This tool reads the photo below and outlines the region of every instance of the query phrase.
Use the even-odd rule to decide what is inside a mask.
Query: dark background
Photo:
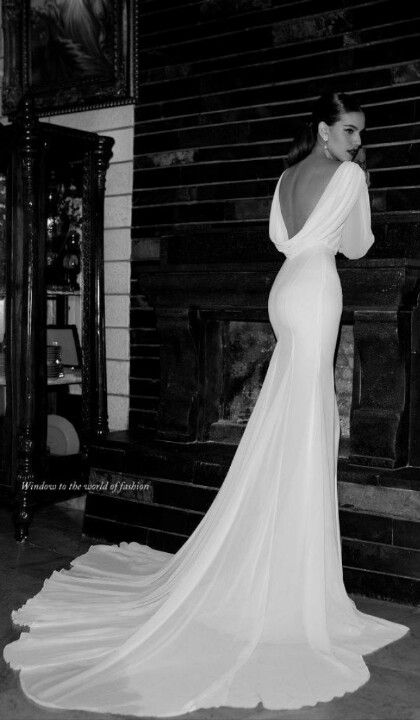
[[[153,327],[153,315],[142,292],[141,277],[146,265],[139,260],[142,241],[152,238],[160,243],[162,261],[168,264],[281,262],[281,257],[268,240],[268,217],[271,199],[288,146],[301,121],[307,119],[314,99],[327,89],[356,93],[366,113],[365,145],[371,176],[370,192],[376,241],[368,257],[411,257],[419,255],[420,194],[419,190],[420,128],[420,22],[411,3],[380,0],[368,2],[304,0],[289,3],[278,0],[144,0],[139,20],[140,72],[139,104],[136,109],[133,214],[133,243],[131,335],[132,343],[130,428],[154,427],[156,420],[159,368],[154,335],[145,329]],[[150,351],[138,350],[137,345],[150,337]]]

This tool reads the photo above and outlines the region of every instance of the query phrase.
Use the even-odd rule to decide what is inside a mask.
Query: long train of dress
[[[72,562],[71,569],[53,573],[38,594],[12,615],[15,623],[31,627],[4,650],[5,659],[20,672],[21,687],[28,696],[40,705],[136,715],[174,716],[199,708],[221,706],[254,707],[261,701],[266,708],[300,708],[353,691],[370,678],[363,656],[405,635],[406,627],[359,612],[345,591],[342,576],[336,478],[339,426],[333,376],[333,358],[342,306],[341,289],[334,256],[339,249],[350,257],[362,257],[372,242],[368,196],[362,170],[349,161],[339,166],[311,216],[297,235],[289,239],[280,210],[277,185],[270,217],[270,238],[287,257],[274,282],[269,296],[269,315],[277,340],[263,386],[224,482],[207,514],[181,549],[173,555],[131,542],[112,546],[96,545]]]

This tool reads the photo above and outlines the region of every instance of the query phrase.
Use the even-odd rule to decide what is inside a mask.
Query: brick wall
[[[326,89],[356,92],[367,113],[365,145],[371,170],[371,197],[376,244],[370,253],[380,257],[417,254],[420,223],[419,163],[420,159],[420,42],[420,18],[414,18],[410,3],[379,0],[368,2],[301,0],[290,4],[272,0],[207,0],[191,3],[179,0],[144,0],[140,20],[141,99],[135,114],[131,321],[132,355],[130,423],[133,428],[153,427],[156,421],[159,368],[157,339],[153,324],[153,313],[142,292],[141,277],[160,258],[171,263],[252,262],[275,259],[277,254],[267,239],[267,221],[271,198],[286,152],[298,123],[307,118],[314,99]]]

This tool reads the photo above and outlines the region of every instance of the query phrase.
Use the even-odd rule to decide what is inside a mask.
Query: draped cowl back
[[[269,226],[269,236],[279,251],[292,258],[303,251],[312,248],[323,248],[332,254],[340,252],[350,259],[356,259],[364,256],[375,240],[371,230],[371,216],[368,192],[364,173],[358,165],[351,161],[345,161],[337,169],[328,183],[316,206],[299,232],[289,238],[280,208],[279,189],[284,173],[280,177],[276,187],[271,207]]]

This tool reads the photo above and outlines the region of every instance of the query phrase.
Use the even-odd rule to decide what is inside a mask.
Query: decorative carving
[[[29,528],[32,518],[33,513],[29,501],[29,491],[25,489],[24,481],[26,480],[29,482],[34,480],[33,476],[27,476],[27,478],[20,480],[20,488],[16,494],[14,502],[13,515],[13,520],[15,528],[15,539],[20,542],[26,540],[28,536]]]
[[[93,368],[90,360],[91,342],[92,338],[91,319],[93,311],[92,304],[92,264],[91,260],[94,246],[93,229],[94,218],[93,213],[94,194],[93,189],[95,183],[93,155],[90,150],[84,157],[82,200],[83,212],[83,221],[82,225],[83,239],[81,251],[81,261],[83,272],[83,283],[82,312],[85,320],[82,325],[82,420],[81,447],[83,467],[87,469],[88,459],[88,448],[91,436],[94,391],[93,390],[94,378],[92,374]]]
[[[82,263],[84,270],[83,312],[86,319],[83,329],[83,346],[84,357],[82,381],[83,389],[83,407],[82,416],[84,445],[88,444],[93,437],[104,436],[108,430],[106,367],[104,284],[103,218],[106,174],[112,154],[113,139],[98,135],[94,149],[87,153],[85,160],[85,168],[83,184],[83,206],[88,209],[84,213]]]
[[[110,142],[110,138],[102,136],[98,136],[97,146],[94,151],[94,155],[96,164],[96,172],[98,188],[99,192],[105,192],[105,187],[106,173],[108,169],[110,160],[112,156],[112,148],[113,142]]]
[[[8,333],[10,340],[8,344],[8,378],[10,390],[7,412],[10,428],[18,428],[17,436],[12,438],[11,486],[15,488],[15,516],[16,536],[20,539],[26,538],[29,521],[28,483],[35,479],[35,462],[41,469],[44,464],[42,456],[45,452],[46,428],[39,418],[44,416],[46,404],[44,388],[46,377],[45,303],[43,293],[45,233],[40,223],[39,194],[34,190],[42,184],[40,160],[41,145],[37,120],[33,115],[31,102],[27,100],[23,103],[16,125],[16,152],[12,159],[12,169],[14,182],[9,211],[14,229],[8,250],[10,273],[7,297]],[[20,212],[23,205],[25,212]]]
[[[9,60],[5,63],[3,79],[3,92],[2,96],[3,112],[7,114],[7,108],[13,107],[16,108],[22,95],[22,87],[24,84],[22,75],[26,61],[22,56],[22,38],[14,29],[23,27],[23,7],[14,0],[3,0],[2,12],[3,16],[3,26],[4,56]]]

